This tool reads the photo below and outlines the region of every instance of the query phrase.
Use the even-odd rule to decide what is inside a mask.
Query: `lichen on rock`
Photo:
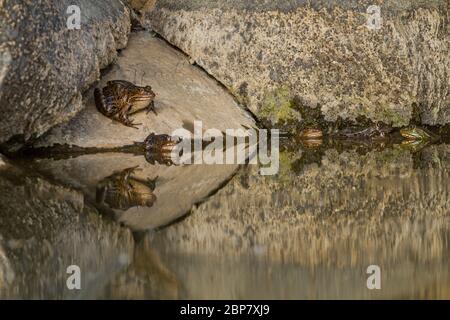
[[[425,1],[366,1],[277,1],[263,2],[238,0],[222,2],[212,0],[194,1],[160,0],[151,9],[143,10],[145,24],[182,50],[223,84],[256,114],[265,98],[265,93],[287,84],[306,107],[319,107],[325,119],[332,122],[341,119],[355,122],[359,116],[399,127],[409,123],[413,115],[413,106],[417,106],[420,123],[431,125],[442,125],[450,122],[450,88],[449,84],[450,62],[449,9],[447,0]],[[382,21],[381,30],[367,29],[368,7],[374,4],[380,5]],[[246,90],[239,90],[244,83]]]
[[[301,121],[301,115],[298,111],[294,109],[294,102],[290,92],[289,88],[285,87],[280,87],[280,88],[266,93],[264,96],[261,107],[259,109],[258,114],[259,118],[266,122],[271,126],[280,126],[289,127],[290,124],[295,126],[295,124]]]

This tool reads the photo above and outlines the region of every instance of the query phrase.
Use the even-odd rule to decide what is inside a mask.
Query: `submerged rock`
[[[297,99],[300,107],[319,108],[326,120],[334,121],[340,118],[354,120],[359,116],[397,126],[407,125],[414,115],[421,123],[434,125],[450,123],[450,92],[449,88],[450,56],[449,6],[447,0],[427,1],[406,1],[388,0],[374,3],[380,4],[382,21],[379,29],[368,29],[374,15],[367,12],[374,2],[365,0],[351,1],[247,1],[239,0],[222,2],[210,0],[200,1],[159,0],[155,1],[131,1],[144,16],[144,24],[152,28],[174,45],[182,49],[194,61],[226,86],[237,97],[261,117],[280,117],[279,108],[284,108],[286,104],[278,106],[266,105],[267,97],[276,96],[279,91],[288,88],[290,97]],[[299,121],[296,114],[283,109],[281,113],[289,120]]]
[[[101,68],[104,68],[116,58],[118,49],[126,47],[130,26],[129,10],[120,0],[101,0],[97,1],[81,0],[43,0],[27,1],[7,0],[2,2],[0,13],[0,100],[0,144],[13,137],[25,140],[39,136],[55,125],[67,121],[82,109],[82,93],[99,78]],[[67,21],[72,13],[67,14],[70,5],[77,5],[80,9],[81,29],[68,30]]]
[[[85,109],[69,122],[53,129],[35,144],[35,147],[47,147],[55,145],[68,145],[82,147],[91,147],[104,148],[119,147],[132,144],[136,141],[141,142],[152,132],[160,134],[171,134],[174,130],[184,128],[192,132],[194,121],[202,121],[204,131],[211,128],[221,130],[243,128],[241,126],[254,127],[254,121],[247,112],[240,108],[231,95],[213,79],[200,69],[189,64],[188,58],[160,39],[156,38],[144,31],[131,35],[127,48],[123,50],[117,62],[101,80],[99,87],[103,87],[110,80],[126,80],[140,86],[150,85],[156,95],[155,104],[157,115],[143,112],[131,116],[134,122],[143,124],[136,129],[128,127],[101,114],[95,106],[93,92],[88,92],[85,97]]]

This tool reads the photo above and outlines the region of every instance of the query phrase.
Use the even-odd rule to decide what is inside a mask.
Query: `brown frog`
[[[130,82],[123,80],[115,80],[113,81],[108,81],[106,86],[102,89],[96,88],[94,92],[95,102],[97,109],[104,115],[129,127],[136,128],[141,123],[134,123],[128,118],[132,115],[142,111],[147,110],[147,113],[151,111],[156,114],[154,103],[155,94],[152,90],[151,86],[145,86],[143,87],[137,86]]]
[[[151,207],[157,199],[154,193],[156,186],[157,177],[153,179],[143,180],[136,178],[132,176],[138,167],[133,167],[124,170],[118,173],[115,173],[101,181],[97,187],[96,196],[97,203],[106,203],[111,209],[127,210],[133,207],[142,206]]]
[[[173,137],[167,134],[163,134],[157,135],[152,133],[144,141],[145,155],[146,161],[152,164],[159,163],[167,165],[173,165],[173,161],[171,159],[171,152],[173,149],[182,139],[178,137]]]

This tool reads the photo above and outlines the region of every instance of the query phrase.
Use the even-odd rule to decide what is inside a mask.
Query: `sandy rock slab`
[[[196,62],[227,87],[237,97],[262,118],[275,119],[280,123],[286,120],[299,121],[298,113],[289,112],[290,100],[295,99],[301,108],[318,108],[326,121],[335,121],[340,118],[355,122],[359,116],[376,121],[381,121],[397,126],[407,125],[412,119],[430,125],[442,125],[450,122],[450,54],[449,6],[447,0],[426,1],[416,0],[407,1],[389,0],[381,1],[359,0],[327,1],[271,1],[160,0],[156,1],[132,1],[133,6],[143,14],[144,23],[187,54]],[[379,5],[377,9],[368,9],[373,5]]]
[[[12,139],[20,141],[26,141],[38,137],[54,126],[67,121],[83,108],[82,93],[99,78],[101,69],[112,63],[117,56],[117,50],[126,46],[130,29],[130,11],[120,0],[100,0],[96,1],[84,0],[37,0],[31,1],[7,0],[0,2],[0,111],[2,115],[0,122],[0,144]],[[70,6],[77,6],[80,10],[80,29],[68,29],[68,20],[75,12],[67,13]]]
[[[94,207],[86,204],[82,193],[44,179],[41,175],[18,168],[7,161],[0,168],[0,298],[7,299],[94,299],[108,282],[126,269],[133,259],[134,247],[133,238],[129,230],[103,218]],[[81,282],[82,290],[68,290],[66,283],[68,275],[65,270],[72,265],[78,265],[82,273]]]
[[[217,189],[233,175],[237,169],[237,165],[198,165],[176,166],[154,165],[148,163],[143,155],[136,155],[124,153],[98,153],[90,155],[85,155],[74,158],[57,160],[51,159],[40,159],[28,164],[30,168],[39,172],[50,179],[74,189],[78,190],[84,194],[86,200],[95,206],[101,212],[108,214],[115,219],[134,230],[143,230],[154,229],[168,224],[188,213],[195,204],[200,202]],[[115,181],[115,186],[121,188],[122,197],[130,190],[125,188],[127,184],[114,178],[131,168],[135,168],[128,181],[134,186],[138,185],[136,192],[145,193],[151,201],[142,205],[137,199],[128,202],[119,196],[114,199],[122,199],[122,205],[107,198],[101,198],[102,191],[108,182]],[[156,181],[152,191],[144,185],[151,185],[152,181]]]
[[[143,141],[150,132],[171,134],[175,129],[184,128],[192,131],[194,120],[203,121],[203,130],[214,128],[221,130],[239,128],[243,125],[248,126],[254,126],[254,121],[215,80],[211,78],[201,69],[190,64],[187,57],[163,41],[145,32],[130,35],[129,46],[122,51],[116,63],[101,81],[98,87],[102,87],[110,80],[127,80],[139,85],[150,85],[156,94],[155,104],[157,115],[145,112],[131,116],[135,123],[142,123],[139,129],[129,128],[104,116],[96,110],[92,90],[85,95],[85,109],[69,122],[52,130],[34,145],[36,147],[46,147],[59,144],[86,147],[110,148],[133,144],[134,141]]]

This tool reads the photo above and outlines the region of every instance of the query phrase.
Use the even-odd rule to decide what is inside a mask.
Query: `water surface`
[[[170,167],[144,162],[141,156],[117,153],[86,155],[62,159],[26,159],[0,168],[0,296],[7,298],[217,299],[297,299],[450,298],[450,199],[450,145],[442,143],[412,151],[398,144],[371,146],[364,145],[315,147],[309,146],[283,148],[280,156],[281,166],[278,176],[259,176],[257,166],[202,166]],[[139,167],[131,175],[132,183],[137,189],[156,194],[154,202],[133,207],[138,198],[129,197],[121,202],[99,200],[98,193],[104,191],[105,181],[116,181],[125,169]],[[82,290],[74,292],[67,289],[65,268],[71,264],[79,265],[83,273]],[[366,286],[368,265],[378,265],[381,270],[381,290],[369,290]],[[151,189],[141,186],[157,177],[156,184]]]

